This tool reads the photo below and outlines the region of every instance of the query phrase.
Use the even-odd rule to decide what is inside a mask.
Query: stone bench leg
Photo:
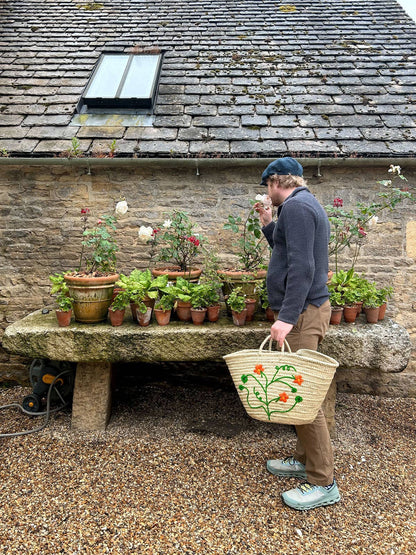
[[[74,430],[83,431],[96,431],[105,430],[107,424],[110,416],[111,406],[111,363],[103,361],[97,362],[78,362],[76,371],[72,410],[72,418],[71,425]]]
[[[335,406],[337,389],[336,380],[334,376],[324,401],[322,405],[322,409],[325,415],[326,420],[331,438],[334,438],[335,434]]]

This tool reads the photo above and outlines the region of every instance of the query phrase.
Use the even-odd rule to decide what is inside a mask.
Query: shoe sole
[[[287,472],[282,470],[277,470],[272,467],[271,467],[268,462],[266,466],[268,468],[267,469],[271,474],[276,475],[282,477],[286,477],[307,478],[306,472],[304,471],[292,471],[288,470]]]
[[[304,511],[313,509],[325,506],[333,505],[341,500],[341,496],[338,494],[335,498],[331,499],[328,499],[308,505],[299,505],[295,503],[291,504],[286,501],[283,494],[282,495],[282,499],[285,504],[291,508],[295,509],[296,510]]]

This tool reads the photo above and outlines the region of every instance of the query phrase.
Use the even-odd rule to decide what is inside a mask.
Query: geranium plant
[[[268,195],[257,195],[255,200],[250,200],[250,208],[245,216],[240,216],[228,215],[228,221],[224,225],[224,229],[230,230],[237,235],[233,245],[237,250],[237,255],[241,269],[246,271],[255,270],[266,266],[265,261],[265,256],[269,248],[268,244],[263,235],[258,215],[253,205],[260,202],[265,206],[271,207],[271,203]]]
[[[151,245],[151,250],[150,254],[151,258],[157,253],[156,259],[177,266],[180,270],[185,272],[190,271],[192,264],[201,252],[205,239],[201,234],[196,232],[196,224],[190,220],[189,216],[186,212],[174,210],[165,220],[160,226],[155,227],[145,226],[141,226],[139,230],[139,239]]]
[[[69,295],[69,290],[67,285],[64,279],[64,274],[60,273],[55,273],[54,275],[50,275],[49,278],[52,283],[51,291],[51,295],[54,295],[57,306],[59,310],[63,312],[67,312],[71,310],[73,306],[74,299]]]
[[[113,235],[116,230],[117,219],[128,211],[128,206],[126,200],[117,202],[114,215],[104,215],[100,217],[92,227],[89,228],[90,208],[81,208],[82,234],[82,247],[79,261],[77,269],[77,273],[82,273],[94,275],[101,274],[106,274],[114,272],[116,268],[116,254],[118,251],[118,245]]]
[[[335,271],[338,272],[338,256],[347,247],[353,248],[351,266],[354,267],[365,238],[372,227],[377,224],[379,214],[387,209],[392,210],[401,202],[406,199],[415,200],[407,185],[401,188],[393,185],[393,181],[398,179],[407,183],[407,178],[402,175],[400,166],[391,165],[388,172],[392,174],[392,179],[383,180],[376,182],[382,186],[382,190],[377,194],[378,200],[368,204],[358,202],[355,207],[349,210],[345,208],[343,198],[337,197],[333,200],[333,204],[325,207],[331,226],[331,234],[329,244],[329,256],[334,255],[335,261]]]

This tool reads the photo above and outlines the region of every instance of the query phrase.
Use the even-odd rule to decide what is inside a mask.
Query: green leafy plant
[[[113,311],[118,310],[123,310],[128,306],[130,301],[129,295],[126,290],[121,290],[115,297],[109,309]]]
[[[143,302],[146,298],[155,299],[159,296],[159,291],[164,290],[168,283],[168,275],[163,275],[153,278],[151,271],[147,269],[143,271],[138,269],[135,269],[127,276],[121,273],[119,281],[116,282],[116,286],[121,287],[125,292],[130,302],[134,302],[143,314],[147,311],[143,308],[146,306]]]
[[[210,288],[209,284],[204,283],[200,283],[194,285],[191,291],[191,303],[193,308],[200,309],[206,308],[210,305],[217,304],[212,302],[213,297],[211,288]]]
[[[175,297],[171,292],[165,292],[167,293],[162,293],[160,297],[156,300],[155,307],[155,309],[167,310],[171,310],[174,306],[176,298]]]
[[[241,269],[247,271],[254,270],[266,267],[265,256],[269,248],[268,244],[263,235],[258,215],[253,207],[256,201],[250,200],[250,208],[246,216],[242,217],[240,216],[228,215],[228,222],[224,224],[224,228],[235,233],[237,237],[233,244],[237,251],[237,255]]]
[[[339,254],[347,247],[352,248],[352,267],[354,267],[365,239],[370,229],[377,223],[379,214],[386,210],[394,210],[398,204],[407,199],[415,201],[416,197],[410,192],[406,184],[407,179],[402,175],[400,166],[391,165],[388,171],[392,174],[392,179],[381,180],[377,182],[383,188],[378,192],[376,201],[368,203],[358,202],[355,207],[348,210],[344,207],[343,199],[336,197],[331,205],[325,207],[331,226],[331,232],[329,244],[329,256],[334,255],[335,263],[335,271],[338,272]],[[393,182],[398,179],[403,182],[401,187],[394,186]]]
[[[162,261],[178,266],[180,270],[186,272],[191,270],[191,265],[202,251],[202,247],[206,240],[203,236],[195,231],[196,224],[190,220],[189,216],[186,212],[174,210],[167,218],[162,225],[154,228],[151,227],[141,226],[139,230],[139,238],[147,243],[151,244],[151,258],[158,252],[156,259]]]
[[[52,284],[51,291],[51,295],[55,295],[55,301],[58,307],[58,309],[64,312],[67,312],[71,310],[73,306],[74,299],[69,296],[69,290],[67,285],[64,279],[64,273],[56,273],[49,276],[49,280],[50,280]]]
[[[246,297],[241,287],[235,287],[227,298],[226,302],[230,309],[238,313],[242,312],[246,307],[245,299]]]
[[[377,293],[379,298],[380,305],[383,304],[392,298],[394,291],[393,287],[389,286],[386,287],[378,289]]]
[[[257,280],[257,283],[255,287],[255,292],[258,294],[259,298],[260,306],[265,310],[269,307],[269,303],[267,290],[266,281],[265,279],[261,280]]]
[[[124,200],[117,202],[114,215],[107,215],[101,216],[93,227],[89,227],[90,210],[87,208],[81,208],[82,230],[82,246],[77,271],[78,273],[82,272],[87,274],[108,273],[114,272],[116,268],[116,254],[118,251],[118,246],[113,234],[117,228],[116,226],[118,217],[124,215],[128,209],[127,202]],[[83,269],[85,264],[85,271]]]

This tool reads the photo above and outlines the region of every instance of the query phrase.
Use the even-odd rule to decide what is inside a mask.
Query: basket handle
[[[261,353],[267,341],[269,341],[269,351],[273,350],[272,349],[272,347],[273,339],[272,341],[271,335],[268,335],[262,343],[259,348],[259,352]],[[281,348],[281,352],[285,352],[285,346],[290,354],[292,352],[290,346],[287,341],[286,338]]]

